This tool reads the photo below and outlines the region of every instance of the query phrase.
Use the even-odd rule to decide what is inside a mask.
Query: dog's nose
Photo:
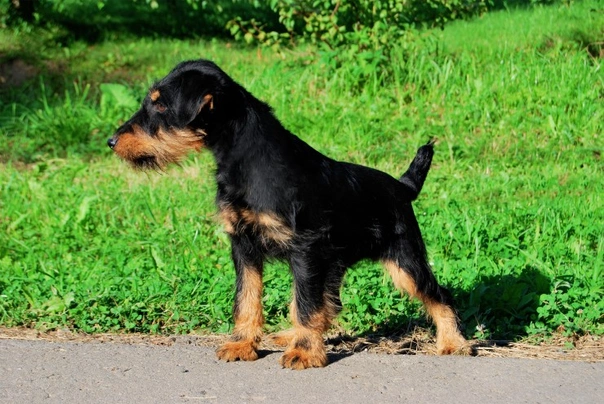
[[[108,139],[107,144],[111,149],[113,149],[117,143],[117,139],[113,137],[112,137]]]

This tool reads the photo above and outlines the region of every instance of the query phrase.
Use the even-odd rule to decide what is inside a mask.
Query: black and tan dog
[[[210,149],[216,159],[217,203],[221,218],[232,242],[232,256],[237,276],[234,312],[235,327],[231,340],[218,349],[217,356],[225,361],[258,359],[257,349],[263,335],[262,292],[262,273],[265,260],[273,258],[286,260],[290,265],[294,280],[294,296],[291,306],[292,329],[273,335],[274,342],[286,347],[280,363],[285,367],[297,369],[326,366],[327,359],[322,336],[342,307],[339,294],[344,272],[359,260],[368,258],[381,261],[399,289],[422,301],[437,327],[437,348],[440,355],[466,350],[466,342],[460,332],[450,293],[438,284],[426,260],[426,251],[411,203],[419,194],[431,164],[434,146],[430,143],[421,147],[407,172],[398,180],[382,172],[366,167],[333,160],[319,153],[283,127],[267,105],[257,99],[210,61],[200,60],[181,63],[163,79],[151,87],[140,110],[109,139],[108,144],[117,155],[139,168],[159,169],[180,159],[192,150]]]

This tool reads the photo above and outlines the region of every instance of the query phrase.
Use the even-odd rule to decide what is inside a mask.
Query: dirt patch
[[[571,338],[556,336],[546,341],[532,343],[527,340],[516,342],[500,340],[470,340],[474,356],[487,357],[564,360],[597,362],[604,361],[604,339],[600,337],[588,336],[577,338]],[[431,333],[426,330],[418,329],[410,335],[399,337],[353,338],[341,337],[327,340],[328,346],[336,352],[357,352],[365,350],[377,353],[400,354],[421,354],[436,355],[435,341]]]
[[[0,89],[5,88],[14,88],[19,87],[40,75],[44,75],[48,78],[57,78],[62,81],[69,70],[68,65],[63,61],[56,61],[52,60],[46,61],[32,61],[27,58],[15,57],[8,57],[0,53]]]
[[[470,341],[476,356],[487,357],[563,360],[597,362],[604,362],[604,339],[596,336],[586,336],[575,338],[556,336],[544,342],[537,343],[502,341]],[[170,336],[141,334],[92,334],[76,333],[66,330],[60,330],[44,332],[27,328],[8,328],[0,327],[0,339],[40,340],[54,342],[109,343],[166,346],[182,344],[211,347],[217,347],[229,338],[223,334],[201,335],[174,335]],[[356,337],[337,335],[327,336],[326,343],[328,352],[342,354],[366,351],[371,353],[421,355],[436,355],[435,341],[427,330],[418,329],[410,335],[386,337]],[[279,351],[283,349],[272,344],[266,339],[260,347],[264,350]]]
[[[16,87],[20,86],[25,82],[36,76],[40,72],[37,68],[27,63],[23,60],[18,58],[0,63],[0,87],[4,86],[7,87]]]

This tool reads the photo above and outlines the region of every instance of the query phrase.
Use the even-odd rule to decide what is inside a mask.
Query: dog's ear
[[[178,122],[178,126],[185,127],[198,117],[204,111],[210,112],[214,110],[214,95],[210,92],[206,83],[200,75],[193,72],[188,72],[183,75],[180,87],[176,101],[176,117]]]
[[[213,111],[214,107],[214,97],[213,95],[209,93],[204,96],[203,97],[198,109],[198,115],[204,108],[208,108],[209,111]]]

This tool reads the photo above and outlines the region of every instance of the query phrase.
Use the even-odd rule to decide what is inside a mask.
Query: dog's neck
[[[273,211],[279,206],[284,206],[282,199],[286,199],[290,202],[297,197],[292,194],[300,182],[308,179],[297,178],[295,174],[301,165],[313,165],[308,161],[309,155],[324,158],[294,135],[287,131],[273,114],[270,107],[246,92],[246,102],[241,104],[247,106],[236,113],[234,118],[210,129],[208,133],[209,141],[207,147],[213,154],[217,164],[216,177],[218,188],[218,199],[258,211]],[[302,148],[306,149],[306,153],[296,153]],[[305,155],[305,161],[299,161],[301,155]],[[313,170],[306,169],[307,175]]]

